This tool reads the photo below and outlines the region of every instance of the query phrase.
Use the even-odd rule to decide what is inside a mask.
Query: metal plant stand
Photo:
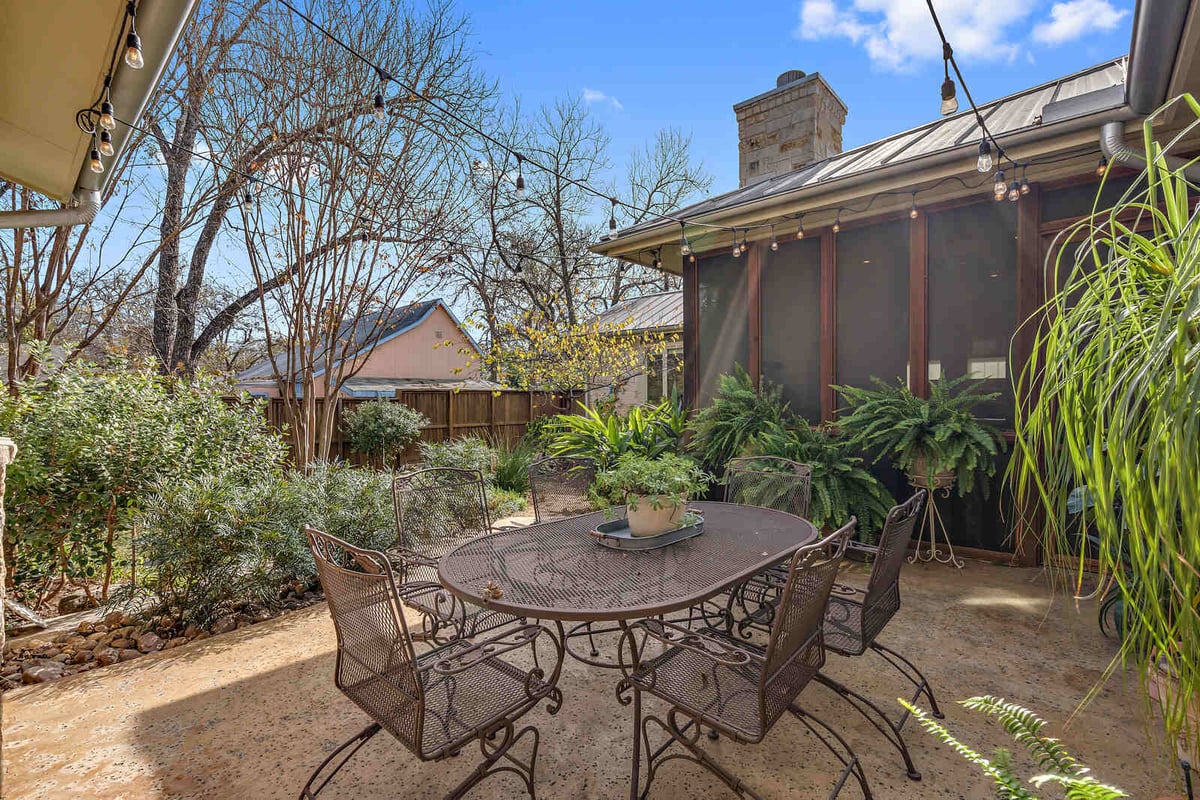
[[[945,563],[961,569],[965,563],[955,555],[945,526],[936,505],[935,496],[940,493],[943,499],[949,498],[955,479],[954,475],[942,473],[934,475],[910,475],[910,484],[915,490],[926,489],[929,493],[929,500],[925,506],[924,519],[918,534],[914,551],[908,559],[908,563],[915,563],[919,561]],[[944,551],[938,541],[939,533],[945,547]]]

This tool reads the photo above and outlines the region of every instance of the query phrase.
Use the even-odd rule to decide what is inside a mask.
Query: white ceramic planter
[[[636,508],[631,507],[627,508],[627,519],[631,535],[638,537],[653,536],[670,530],[677,527],[683,515],[684,503],[678,501],[668,502],[658,498],[638,496],[635,502]],[[655,508],[655,499],[661,507]]]

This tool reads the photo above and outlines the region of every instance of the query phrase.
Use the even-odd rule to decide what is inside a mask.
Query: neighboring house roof
[[[817,187],[893,165],[979,142],[983,135],[973,112],[967,107],[963,111],[859,147],[786,173],[770,177],[673,212],[673,218],[697,218],[731,209],[744,204],[801,189]],[[991,134],[1000,137],[1048,124],[1086,116],[1124,105],[1125,58],[1110,61],[978,107]],[[679,227],[677,222],[660,217],[620,230],[615,238],[599,244],[596,249],[607,250],[607,243],[661,226]]]
[[[624,300],[596,316],[596,321],[602,324],[610,324],[623,327],[627,332],[683,328],[683,295],[682,290],[645,295]]]
[[[398,391],[423,390],[500,390],[505,388],[502,384],[479,378],[445,379],[354,377],[347,380],[342,387],[342,391],[347,393],[366,392],[386,393],[393,394]]]
[[[417,327],[440,306],[447,312],[475,350],[479,351],[478,345],[453,313],[440,298],[407,305],[394,310],[385,318],[380,314],[364,315],[357,323],[346,321],[338,332],[338,339],[350,341],[345,350],[348,357],[354,357],[366,352]],[[238,383],[275,379],[275,374],[271,359],[267,357],[237,375]],[[278,353],[274,358],[282,373],[285,369],[286,357]],[[320,353],[316,361],[323,362]],[[320,374],[325,370],[319,369],[314,374]]]

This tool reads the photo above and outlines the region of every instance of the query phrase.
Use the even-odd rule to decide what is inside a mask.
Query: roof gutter
[[[113,78],[110,95],[116,117],[137,124],[159,84],[198,0],[140,0],[137,7],[137,29],[142,41],[145,64],[141,70],[132,69],[120,63]],[[81,164],[71,202],[67,207],[56,209],[40,209],[0,212],[0,229],[39,227],[64,227],[90,223],[95,219],[103,203],[103,197],[113,178],[112,169],[98,175],[89,168],[90,157]],[[119,125],[112,133],[114,155],[108,160],[111,165],[121,158],[131,139],[132,130],[127,125]]]
[[[1127,84],[1127,102],[1132,111],[1139,116],[1149,116],[1165,102],[1192,0],[1139,0],[1132,35]]]

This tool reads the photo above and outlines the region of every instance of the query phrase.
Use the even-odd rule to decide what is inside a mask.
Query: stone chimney
[[[842,148],[842,131],[848,108],[818,73],[808,74],[798,70],[791,70],[781,74],[774,89],[734,105],[733,109],[738,121],[739,149],[739,180],[742,187],[772,176],[780,175],[840,153]]]

